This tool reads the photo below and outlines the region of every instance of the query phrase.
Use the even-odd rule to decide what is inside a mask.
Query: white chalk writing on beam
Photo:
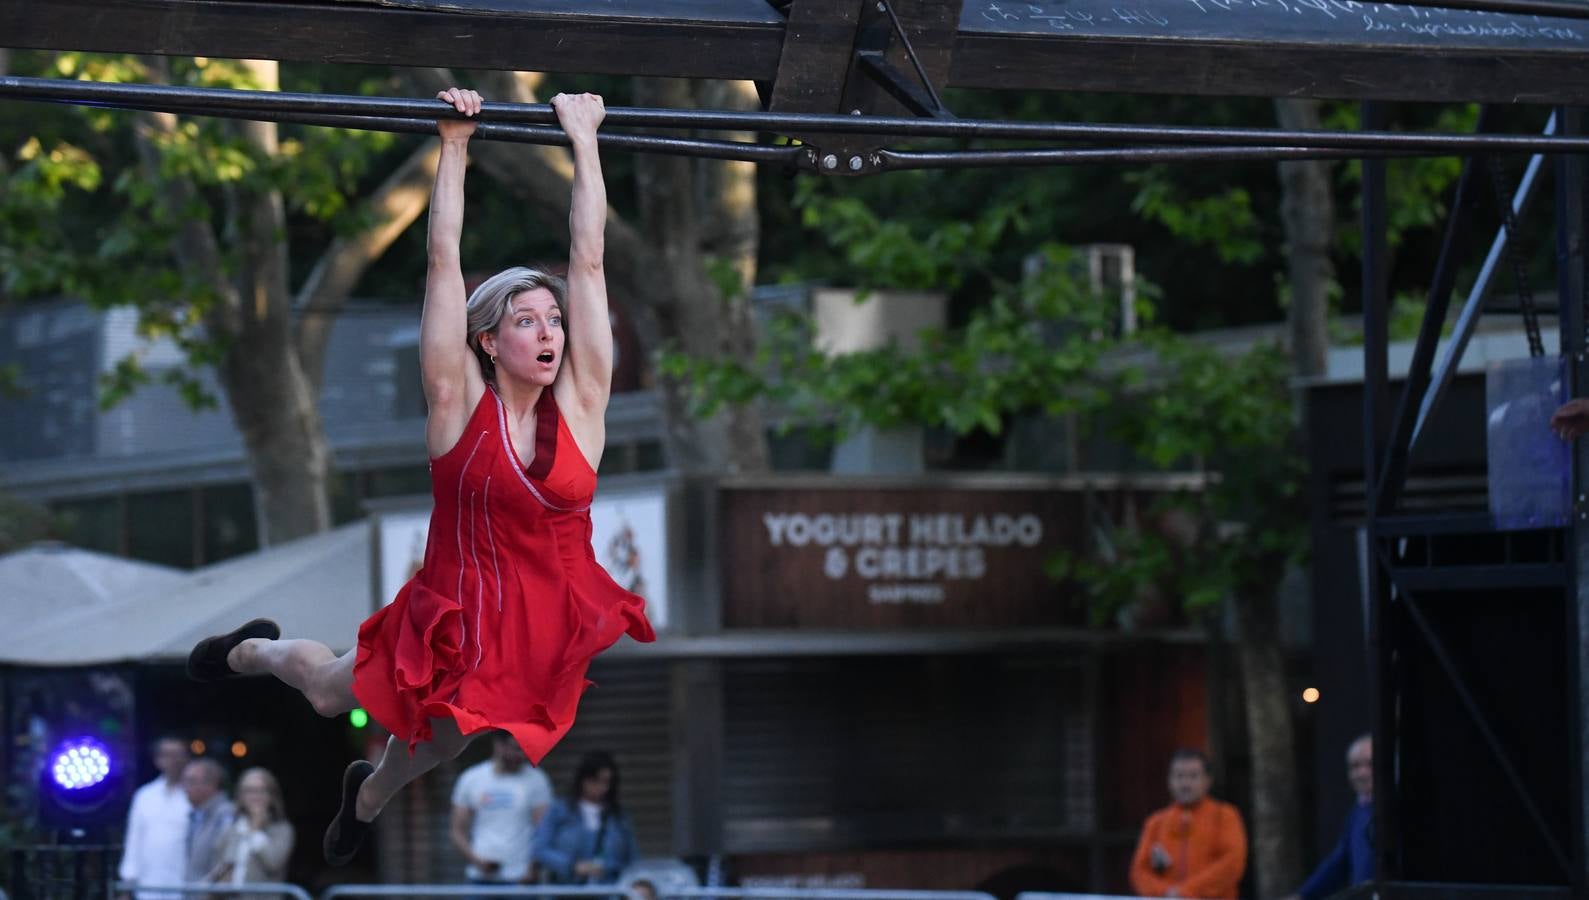
[[[1360,20],[1364,32],[1411,35],[1438,40],[1443,37],[1474,40],[1497,39],[1584,43],[1584,32],[1567,20],[1513,15],[1492,11],[1447,9],[1358,0],[1168,0],[1146,7],[1077,8],[1080,4],[994,2],[989,0],[979,7],[984,21],[1016,25],[1023,23],[1046,30],[1073,32],[1123,26],[1167,30],[1173,27],[1176,10],[1197,14],[1192,19],[1200,21],[1205,17],[1254,16],[1264,19],[1276,16],[1320,17],[1344,23]]]

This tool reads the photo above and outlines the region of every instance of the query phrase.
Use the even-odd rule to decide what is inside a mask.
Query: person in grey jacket
[[[284,881],[295,838],[294,828],[286,819],[283,799],[278,780],[267,769],[256,767],[245,771],[239,778],[236,791],[238,814],[222,836],[217,853],[217,862],[208,880],[221,884],[237,886],[251,883]]]
[[[224,793],[225,771],[219,763],[210,758],[199,758],[187,763],[180,780],[191,805],[186,841],[186,862],[185,883],[203,883],[215,868],[220,840],[232,823],[236,808]]]

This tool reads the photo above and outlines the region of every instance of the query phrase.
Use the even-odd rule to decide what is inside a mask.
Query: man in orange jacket
[[[1209,761],[1201,751],[1182,749],[1172,754],[1168,781],[1173,802],[1147,818],[1131,865],[1130,882],[1135,894],[1151,897],[1209,898],[1235,898],[1246,864],[1247,838],[1240,814],[1232,805],[1207,797],[1212,780]]]

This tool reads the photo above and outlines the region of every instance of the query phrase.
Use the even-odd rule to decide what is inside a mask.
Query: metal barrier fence
[[[619,886],[496,885],[455,884],[449,885],[402,885],[348,884],[330,887],[321,893],[320,900],[333,900],[344,897],[477,897],[558,898],[619,898],[627,896],[626,888]],[[659,889],[659,900],[996,900],[993,896],[984,892],[866,889],[776,888],[696,888],[692,889]]]
[[[568,898],[626,898],[626,888],[616,886],[442,884],[424,885],[345,884],[329,887],[320,893],[319,900],[342,898],[434,898],[473,897],[536,898],[540,900],[564,900]],[[659,900],[996,900],[989,893],[970,891],[896,890],[882,889],[788,888],[707,888],[660,890]],[[251,883],[239,886],[210,883],[169,885],[119,883],[114,886],[117,893],[131,891],[188,895],[272,895],[297,900],[315,900],[305,889],[289,883]],[[1015,900],[1142,900],[1114,895],[1071,893],[1027,892],[1018,894]]]
[[[118,893],[129,893],[135,896],[153,893],[227,897],[243,894],[250,896],[273,895],[299,900],[312,900],[311,895],[301,887],[288,883],[261,882],[242,885],[219,884],[211,882],[199,884],[191,883],[172,885],[133,883],[117,883],[114,890]]]
[[[625,888],[615,886],[587,886],[458,884],[414,885],[345,884],[329,887],[320,894],[320,900],[332,900],[343,897],[460,897],[577,898],[622,898],[626,896]]]
[[[1138,896],[1088,893],[1022,892],[1017,894],[1015,900],[1149,900]]]

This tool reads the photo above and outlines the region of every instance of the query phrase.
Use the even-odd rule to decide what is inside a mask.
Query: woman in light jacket
[[[220,841],[218,852],[219,862],[208,880],[223,885],[240,885],[263,882],[281,882],[285,879],[287,863],[294,844],[294,829],[286,820],[282,793],[277,779],[266,769],[255,767],[244,771],[238,781],[236,791],[237,816]],[[261,899],[273,895],[260,894]],[[227,895],[237,897],[248,895]]]
[[[616,882],[622,871],[634,861],[636,854],[633,829],[619,802],[619,778],[616,762],[610,754],[598,751],[586,755],[576,770],[570,794],[554,803],[535,831],[533,842],[533,856],[552,882],[564,884],[608,884]]]

